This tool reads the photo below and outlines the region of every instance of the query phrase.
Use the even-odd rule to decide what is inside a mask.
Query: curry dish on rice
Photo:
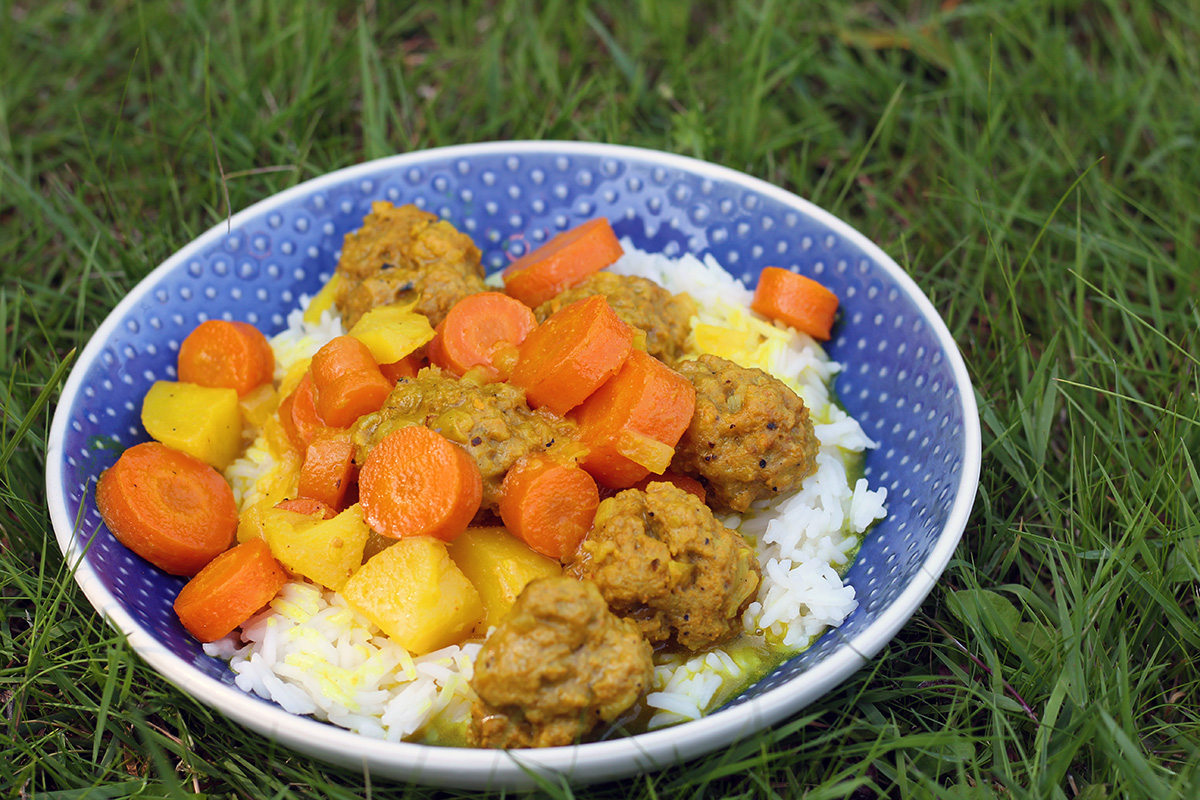
[[[582,742],[641,712],[664,665],[696,664],[755,633],[746,621],[759,614],[767,577],[758,545],[736,529],[743,518],[795,494],[818,469],[819,441],[810,410],[792,387],[768,371],[696,348],[706,309],[687,293],[670,291],[649,278],[611,271],[609,262],[562,267],[559,251],[577,252],[572,231],[509,268],[537,278],[537,302],[494,296],[472,239],[427,211],[377,201],[359,229],[347,235],[333,278],[321,297],[352,338],[385,311],[415,334],[400,350],[374,350],[362,370],[386,376],[370,401],[357,400],[366,390],[322,376],[324,344],[267,387],[276,397],[251,423],[263,456],[241,497],[237,541],[264,538],[288,580],[312,585],[376,626],[375,634],[394,638],[414,656],[477,641],[470,664],[466,742],[481,747],[546,747]],[[412,470],[396,461],[410,451],[457,463],[468,485],[450,519],[425,536],[365,523],[391,508],[375,487],[392,470]],[[332,504],[302,495],[313,445],[347,448]],[[294,540],[341,520],[337,535],[320,546],[356,559],[329,571],[296,554]],[[529,380],[530,364],[565,380],[579,395],[559,414],[543,383]],[[428,591],[405,586],[403,578],[365,587],[363,577],[384,569],[434,574]],[[459,312],[471,302],[515,305],[513,312],[480,313],[464,335]],[[405,450],[397,444],[418,428],[433,432],[442,450]],[[519,516],[514,498],[529,493],[545,505],[540,518]],[[404,618],[414,610],[446,617],[444,631],[410,631],[429,622]],[[754,340],[766,342],[798,333],[760,320]],[[545,542],[525,529],[539,524],[579,529]],[[321,408],[358,408],[349,424],[330,425]],[[228,658],[243,647],[235,630],[222,651],[218,635],[203,638]],[[237,620],[248,637],[274,610]],[[528,489],[550,473],[570,488]],[[435,481],[420,491],[434,496],[443,490]]]

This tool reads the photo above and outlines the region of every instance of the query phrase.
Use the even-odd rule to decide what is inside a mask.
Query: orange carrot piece
[[[467,452],[438,433],[421,426],[408,426],[388,434],[369,453],[359,473],[359,497],[366,521],[377,533],[395,538],[424,535],[451,541],[464,531],[478,510],[482,499],[482,482],[478,468]]]
[[[504,270],[505,292],[533,309],[597,271],[615,262],[624,252],[608,220],[604,218],[596,218],[557,235],[541,247],[519,258]]]
[[[635,349],[615,377],[602,386],[578,407],[570,416],[579,424],[579,439],[588,449],[580,464],[599,482],[611,488],[627,488],[651,473],[661,474],[669,464],[675,446],[690,423],[695,407],[695,388],[691,382],[653,357]]]
[[[836,295],[820,283],[782,268],[768,267],[761,271],[751,306],[753,310],[770,318],[781,321],[817,339],[829,340],[839,302]]]
[[[354,448],[348,431],[329,433],[315,437],[307,447],[298,482],[298,495],[320,501],[336,511],[343,510],[348,489],[355,479]]]
[[[506,380],[515,364],[518,348],[537,324],[532,310],[519,300],[499,292],[483,292],[466,296],[455,304],[437,328],[436,344],[430,347],[430,358],[433,363],[460,376],[472,369],[479,369],[489,381]]]
[[[498,509],[506,528],[535,551],[551,558],[561,559],[574,553],[592,525],[599,502],[599,493],[595,480],[586,472],[573,463],[561,463],[545,456],[534,456],[521,459],[504,477]]]
[[[252,539],[217,556],[183,587],[174,602],[174,609],[184,627],[198,640],[207,643],[222,638],[247,620],[273,599],[288,579],[286,573],[273,556],[267,543],[261,539]]]
[[[668,470],[659,475],[651,474],[634,484],[631,488],[639,489],[644,491],[651,483],[660,482],[668,482],[685,491],[697,497],[702,503],[706,503],[706,489],[701,482],[689,476]]]
[[[276,503],[274,507],[280,509],[311,516],[321,514],[323,519],[331,519],[336,516],[338,512],[326,503],[311,497],[299,496],[298,497],[284,500]]]
[[[289,439],[300,453],[304,453],[312,440],[318,435],[331,429],[317,412],[314,382],[310,371],[305,373],[294,391],[280,403],[278,411],[280,422]]]
[[[201,460],[156,442],[146,442],[127,449],[112,467],[101,475],[96,488],[96,502],[105,524],[121,543],[146,560],[171,574],[191,576],[231,545],[238,525],[238,514],[231,487],[216,470]]]
[[[392,363],[379,365],[379,369],[383,375],[390,383],[394,384],[401,379],[410,379],[415,377],[424,364],[422,360],[411,354]]]
[[[379,410],[393,386],[383,375],[366,345],[354,337],[344,335],[334,338],[319,349],[312,359],[311,368],[317,414],[327,425],[343,428],[353,424],[361,415]]]
[[[210,387],[233,388],[242,396],[259,386],[272,381],[274,373],[274,353],[268,340],[258,329],[247,323],[222,320],[208,320],[196,327],[181,343],[178,360],[178,376],[180,381]]]
[[[594,295],[575,302],[557,311],[530,333],[521,346],[517,362],[509,381],[525,390],[528,403],[533,408],[544,408],[561,416],[582,402],[620,369],[632,351],[635,331],[618,317],[603,296]]]

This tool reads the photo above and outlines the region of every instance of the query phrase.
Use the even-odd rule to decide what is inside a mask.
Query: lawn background
[[[312,3],[272,2],[0,2],[0,400],[3,404],[0,493],[0,797],[443,797],[314,763],[233,726],[158,678],[98,619],[63,567],[44,505],[44,448],[61,369],[126,291],[174,251],[231,213],[301,181],[363,160],[435,146],[501,139],[550,138],[630,144],[699,157],[772,181],[846,218],[907,268],[947,320],[975,382],[984,430],[983,474],[975,510],[956,556],[922,609],[871,665],[794,718],[739,748],[654,774],[596,787],[548,787],[547,795],[595,798],[745,797],[1200,798],[1200,503],[1200,377],[1200,189],[1200,3],[1038,2],[610,2]]]

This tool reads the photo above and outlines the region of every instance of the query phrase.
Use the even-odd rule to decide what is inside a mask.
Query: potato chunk
[[[332,519],[324,520],[318,515],[307,515],[276,508],[265,509],[261,513],[263,535],[273,554],[289,571],[335,591],[340,590],[361,565],[363,550],[370,530],[363,518],[361,507],[355,503]]]
[[[537,578],[561,575],[560,563],[534,551],[502,527],[469,528],[449,545],[450,556],[478,591],[484,606],[486,614],[480,633],[499,623],[508,613],[518,596],[528,583]]]
[[[143,402],[141,418],[143,425],[150,436],[161,443],[200,459],[219,470],[229,465],[242,449],[242,419],[236,389],[216,388],[181,382],[158,381],[152,385]]]
[[[401,539],[369,560],[344,585],[341,592],[351,608],[364,615],[394,641],[417,656],[464,641],[484,617],[485,611],[478,592],[449,556],[445,542],[426,536]]]
[[[435,335],[427,317],[413,310],[413,303],[378,306],[366,312],[350,329],[349,334],[367,346],[378,364],[395,363],[430,341]]]

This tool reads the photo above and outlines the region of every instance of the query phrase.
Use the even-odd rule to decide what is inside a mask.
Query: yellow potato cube
[[[239,405],[244,421],[257,429],[261,429],[269,418],[274,414],[278,406],[280,398],[271,383],[264,383],[249,392],[239,400]]]
[[[241,415],[237,391],[230,388],[215,388],[180,382],[158,381],[152,385],[143,402],[141,417],[143,425],[150,436],[161,443],[199,458],[219,470],[223,470],[241,452],[243,439]]]
[[[349,335],[361,341],[370,351],[378,364],[389,364],[400,360],[431,340],[435,334],[426,316],[412,310],[413,303],[374,307],[366,312],[350,330]]]
[[[239,515],[239,520],[236,537],[238,543],[244,543],[252,539],[265,539],[263,514],[266,509],[273,507],[274,503],[269,498],[265,498],[244,509]]]
[[[537,578],[561,575],[560,563],[534,551],[502,527],[469,528],[449,545],[450,556],[475,587],[481,597],[486,613],[480,632],[499,623],[510,610],[517,597],[528,583]]]
[[[273,555],[277,560],[281,560],[275,545],[271,544],[273,540],[281,544],[293,536],[302,534],[323,519],[322,514],[306,514],[274,507],[274,503],[268,504],[268,500],[264,500],[255,506],[258,510],[256,520],[253,515],[247,521],[252,524],[257,524],[261,531],[261,535],[271,547]]]
[[[419,536],[401,539],[366,562],[345,584],[340,593],[351,607],[366,617],[394,641],[414,654],[419,655],[464,641],[484,617],[485,611],[478,592],[467,578],[449,557],[445,543],[431,537]]]
[[[355,504],[331,519],[325,520],[319,514],[307,515],[271,507],[262,512],[263,533],[273,555],[289,571],[335,591],[340,590],[361,565],[363,551],[370,529],[362,517],[361,505]]]

